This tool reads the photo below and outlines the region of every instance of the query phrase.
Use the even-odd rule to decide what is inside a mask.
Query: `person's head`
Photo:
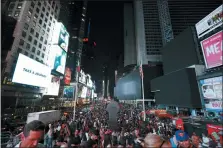
[[[145,138],[143,142],[141,143],[142,147],[146,148],[149,147],[158,147],[162,148],[167,147],[171,147],[171,143],[170,142],[165,140],[158,135],[150,134],[148,134]]]
[[[41,121],[35,120],[25,125],[23,133],[24,133],[24,137],[25,137],[21,144],[21,147],[37,147],[38,143],[42,138],[44,134],[45,125]]]

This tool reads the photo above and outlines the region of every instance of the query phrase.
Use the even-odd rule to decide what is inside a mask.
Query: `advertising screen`
[[[81,98],[86,98],[87,92],[87,87],[83,86],[81,96]]]
[[[87,88],[87,92],[86,96],[87,98],[91,98],[91,91],[92,93],[91,89]]]
[[[51,72],[50,68],[45,65],[42,64],[22,54],[19,54],[19,55],[14,73],[13,77],[12,82],[17,83],[29,85],[41,87],[47,87],[49,83],[49,79],[50,73]]]
[[[203,98],[206,110],[218,111],[222,111],[222,76],[220,76],[218,77],[210,78],[202,80],[200,80],[201,91],[202,97]]]
[[[202,41],[201,40],[201,45],[204,58],[206,66],[207,69],[212,68],[223,65],[222,64],[222,44],[223,46],[222,42],[223,38],[222,39],[223,32],[221,31],[217,33],[206,39]]]
[[[216,28],[222,25],[223,19],[223,14],[222,16],[223,9],[223,5],[221,5],[207,16],[200,21],[195,25],[198,37],[199,38],[203,36]]]
[[[63,97],[63,98],[70,99],[74,99],[74,94],[75,90],[74,86],[64,86]]]
[[[52,43],[53,45],[57,45],[67,52],[68,49],[69,35],[66,29],[62,23],[58,22],[57,22],[55,26],[55,29],[53,35]]]
[[[53,45],[50,47],[50,51],[49,62],[48,62],[52,70],[53,70],[61,74],[64,74],[66,62],[67,53],[63,50],[57,45]]]
[[[64,83],[67,85],[69,85],[71,80],[71,72],[70,68],[66,68],[65,70],[65,74]]]
[[[49,84],[46,89],[46,94],[44,95],[47,95],[58,96],[60,84],[60,78],[52,75],[49,77]]]

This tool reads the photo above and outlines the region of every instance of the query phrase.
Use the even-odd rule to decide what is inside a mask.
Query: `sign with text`
[[[222,111],[222,76],[217,77],[211,78],[200,80],[201,91],[202,97],[204,101],[204,103],[206,110],[218,111]]]
[[[51,71],[51,69],[45,65],[42,64],[22,54],[19,54],[19,55],[15,70],[13,77],[12,82],[17,83],[29,85],[41,87],[47,87],[49,83],[49,78]]]
[[[207,69],[217,67],[222,65],[222,38],[223,32],[221,31],[217,33],[202,41],[201,40],[201,45],[204,58],[206,66]]]
[[[223,19],[223,13],[222,15],[223,9],[223,5],[221,5],[207,16],[200,21],[195,25],[198,37],[199,38],[203,36],[216,28],[222,25]]]

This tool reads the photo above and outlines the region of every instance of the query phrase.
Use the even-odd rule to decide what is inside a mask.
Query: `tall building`
[[[61,20],[65,24],[70,35],[69,46],[69,54],[67,58],[67,65],[72,71],[72,79],[73,81],[76,77],[76,67],[81,65],[81,61],[82,51],[84,44],[83,45],[83,40],[85,33],[86,23],[87,1],[77,1],[67,0],[61,3],[62,7],[59,20]]]
[[[124,66],[127,66],[132,64],[136,64],[137,62],[137,57],[135,47],[136,47],[135,42],[134,21],[134,14],[133,7],[132,3],[125,3],[124,6]]]
[[[59,1],[24,1],[20,0],[16,1],[12,0],[11,2],[10,0],[4,5],[8,7],[4,11],[6,16],[15,19],[16,23],[11,35],[14,39],[12,43],[5,48],[4,47],[4,52],[7,52],[7,56],[1,61],[4,61],[4,67],[2,70],[3,80],[8,79],[11,83],[3,83],[1,90],[3,99],[2,104],[2,108],[5,103],[11,106],[15,105],[15,100],[22,99],[30,100],[38,98],[41,98],[45,90],[39,87],[23,85],[24,84],[16,84],[12,83],[12,78],[14,73],[18,57],[20,53],[44,65],[48,66],[49,54],[49,45],[53,37],[54,28],[58,18],[60,10],[60,5]]]
[[[13,73],[13,66],[14,68],[19,52],[43,64],[47,65],[49,51],[48,46],[49,43],[52,39],[52,35],[56,21],[58,17],[60,9],[59,1],[12,1],[9,5],[7,12],[7,15],[16,18],[17,22],[13,35],[15,39],[10,50],[12,55],[6,60],[7,64],[6,68],[4,72],[9,73]]]
[[[126,3],[124,6],[124,24],[125,32],[124,30],[125,50],[125,66],[134,63],[132,62],[127,62],[129,57],[134,53],[131,48],[128,47],[128,45],[134,46],[130,39],[129,40],[131,34],[126,34],[126,31],[131,30],[135,33],[135,49],[137,57],[137,62],[134,64],[139,64],[141,59],[143,64],[157,63],[162,62],[161,49],[164,46],[169,42],[176,36],[184,30],[190,26],[193,26],[200,20],[210,12],[221,4],[222,0],[183,0],[151,0],[147,1],[140,0],[132,2],[133,6],[129,6],[132,4]],[[133,21],[132,7],[134,12],[134,23],[130,23],[131,19]],[[130,26],[126,28],[126,24],[129,24]],[[133,30],[132,28],[133,24],[135,26]],[[130,13],[125,13],[128,11]]]

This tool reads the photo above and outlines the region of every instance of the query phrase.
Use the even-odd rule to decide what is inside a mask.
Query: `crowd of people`
[[[103,148],[120,147],[135,148],[160,147],[180,147],[184,148],[191,147],[214,147],[212,148],[221,147],[220,143],[212,140],[204,134],[203,134],[201,138],[194,133],[190,138],[184,130],[176,129],[172,122],[172,120],[167,118],[160,118],[154,115],[147,115],[145,122],[140,113],[141,111],[132,105],[126,104],[121,104],[119,112],[117,115],[116,129],[112,125],[113,123],[109,122],[109,116],[106,110],[106,104],[102,102],[98,102],[93,104],[91,110],[84,112],[77,109],[74,122],[71,114],[68,116],[63,116],[60,121],[55,121],[54,123],[50,123],[46,126],[40,121],[35,120],[25,125],[23,132],[20,136],[21,140],[15,147],[42,147],[51,148],[53,147],[57,148],[64,147],[75,148],[79,147],[88,148],[94,148],[99,147]]]

